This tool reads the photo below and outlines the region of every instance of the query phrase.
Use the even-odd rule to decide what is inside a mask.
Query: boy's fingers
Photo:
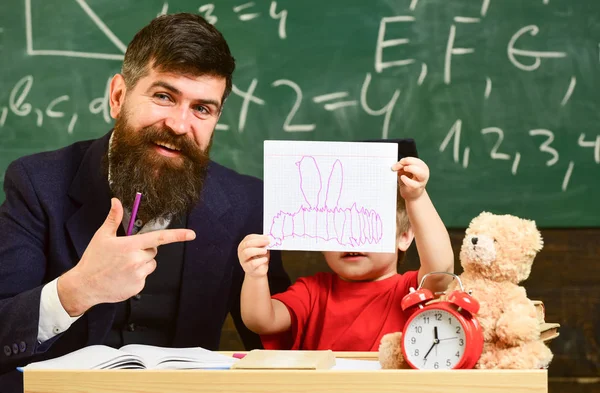
[[[409,176],[410,178],[423,180],[427,178],[427,173],[425,169],[415,165],[411,165],[406,167],[405,168],[405,172],[406,172],[412,175],[413,176]]]
[[[245,255],[247,260],[249,260],[258,256],[263,256],[267,254],[267,250],[264,248],[248,248],[250,249],[246,249]]]
[[[400,178],[403,184],[404,184],[409,187],[415,188],[419,187],[419,182],[415,180],[411,179],[407,176],[406,175],[402,175]]]
[[[264,257],[258,257],[260,258],[256,258],[250,261],[250,266],[254,269],[256,269],[260,267],[268,262],[268,258]]]
[[[404,157],[398,162],[401,163],[403,165],[414,165],[419,163],[423,161],[418,158],[414,157]]]
[[[248,262],[252,260],[254,258],[258,256],[263,256],[269,253],[268,252],[265,248],[246,248],[240,252],[241,258],[239,258],[243,261]]]
[[[261,248],[266,246],[270,243],[270,239],[268,236],[262,235],[258,235],[247,239],[244,242],[244,248],[256,248],[261,247]]]

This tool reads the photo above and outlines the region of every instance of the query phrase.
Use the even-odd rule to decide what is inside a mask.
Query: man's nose
[[[174,133],[180,135],[188,133],[191,129],[190,115],[189,111],[185,108],[175,107],[168,116],[165,120],[165,125],[171,129],[172,129]]]

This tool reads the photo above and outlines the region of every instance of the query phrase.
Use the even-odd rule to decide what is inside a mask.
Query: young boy
[[[423,161],[415,157],[405,157],[391,167],[398,172],[399,192],[397,214],[397,250],[393,253],[322,252],[328,265],[334,273],[318,273],[312,277],[299,278],[286,292],[271,296],[267,278],[269,252],[266,248],[271,240],[266,235],[247,235],[238,247],[238,256],[245,275],[241,293],[241,313],[243,321],[249,329],[261,335],[265,349],[279,349],[357,351],[377,351],[381,338],[385,334],[402,330],[407,316],[401,309],[400,303],[411,287],[416,288],[424,275],[433,271],[453,272],[454,258],[448,233],[425,189],[429,176],[429,169]],[[419,270],[398,274],[397,267],[414,237],[421,265]],[[452,277],[447,275],[434,275],[427,278],[424,286],[433,291],[444,291]]]

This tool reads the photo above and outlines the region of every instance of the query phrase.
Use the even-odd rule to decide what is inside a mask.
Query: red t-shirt
[[[331,273],[319,273],[311,277],[299,278],[288,290],[272,297],[286,304],[291,316],[292,324],[288,331],[272,335],[261,335],[264,349],[320,350],[330,349],[336,351],[377,351],[383,335],[402,330],[408,315],[401,310],[401,299],[408,293],[410,287],[417,288],[418,271],[410,271],[403,274],[398,274],[380,281],[364,282],[348,282]]]

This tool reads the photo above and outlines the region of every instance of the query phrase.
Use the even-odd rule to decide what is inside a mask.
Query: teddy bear
[[[459,259],[464,272],[459,276],[466,291],[480,303],[480,309],[475,316],[482,327],[484,338],[484,348],[475,368],[486,369],[532,369],[547,368],[554,355],[540,337],[540,325],[537,319],[535,306],[528,298],[524,287],[517,285],[529,277],[534,258],[543,246],[543,239],[534,221],[521,218],[511,215],[499,215],[483,211],[469,223],[461,248]],[[402,332],[386,334],[382,339],[379,348],[379,358],[382,368],[408,368],[401,351]],[[446,294],[458,288],[458,283],[455,279],[448,287]]]

